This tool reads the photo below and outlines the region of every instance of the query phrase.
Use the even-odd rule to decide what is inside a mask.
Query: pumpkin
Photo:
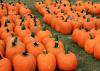
[[[84,45],[86,41],[89,37],[89,30],[87,29],[83,30],[82,30],[78,37],[77,41],[78,45],[82,48],[84,48]]]
[[[57,56],[57,67],[62,71],[72,71],[76,69],[78,64],[78,62],[77,58],[75,54],[71,52],[67,53],[61,52],[63,53],[59,53]]]
[[[61,21],[60,24],[60,30],[61,28],[60,32],[63,34],[70,34],[72,30],[72,27],[70,23],[67,19],[66,17],[66,19]]]
[[[43,45],[42,44],[42,43],[35,41],[28,43],[26,46],[27,51],[32,54],[32,55],[37,56],[41,53],[43,53],[41,52],[45,49]]]
[[[43,20],[46,24],[50,25],[51,24],[50,21],[51,23],[50,19],[52,18],[52,15],[50,14],[45,14],[43,18]]]
[[[41,29],[42,31],[42,27],[40,23],[40,20],[38,19],[34,16],[34,18],[32,18],[32,20],[29,26],[29,30],[30,29],[32,33],[33,31],[36,35]]]
[[[57,35],[54,41],[49,41],[46,47],[48,52],[49,52],[55,55],[56,57],[60,52],[64,52],[64,46],[62,42],[58,40],[58,36]]]
[[[92,32],[94,35],[95,36],[100,34],[100,29],[96,27],[98,26],[95,24],[95,28],[91,29],[90,32]]]
[[[84,47],[85,51],[89,54],[93,54],[94,52],[94,43],[95,45],[94,37],[92,33],[89,34],[90,38],[86,40]]]
[[[7,12],[6,5],[2,3],[1,5],[0,3],[0,17],[7,15]]]
[[[1,22],[2,26],[2,27],[6,27],[12,31],[13,31],[14,27],[15,27],[14,23],[11,22],[8,18],[4,19],[3,18],[2,16],[1,20],[2,24]]]
[[[11,32],[7,27],[4,32],[1,33],[1,39],[3,39],[5,41],[7,38],[11,33]]]
[[[29,27],[30,22],[29,24],[30,20],[26,17],[28,16],[16,15],[18,16],[13,16],[13,18],[16,18],[15,21],[14,21],[17,26],[21,25],[25,25],[27,27]]]
[[[25,6],[21,6],[19,10],[19,13],[22,15],[30,14],[31,12],[32,11]]]
[[[39,37],[41,41],[45,38],[52,36],[51,32],[48,30],[47,30],[45,25],[43,25],[43,29],[41,30],[37,33],[37,37]]]
[[[11,11],[15,11],[16,13],[15,14],[19,13],[18,12],[18,9],[13,2],[9,2],[11,3],[7,3],[7,7],[8,13]]]
[[[25,51],[25,47],[23,43],[17,38],[19,37],[14,36],[16,37],[13,37],[6,45],[6,49],[7,47],[6,52],[6,57],[11,61],[12,61],[14,57],[18,54],[23,53],[21,52]]]
[[[34,56],[26,52],[22,52],[22,53],[15,56],[13,60],[13,63],[14,71],[35,71],[36,67],[36,60]]]
[[[21,26],[16,26],[14,30],[14,31],[16,34],[17,35],[22,39],[24,39],[24,37],[28,34],[30,34],[30,30],[25,26],[23,25]]]
[[[77,43],[77,40],[80,33],[81,33],[82,27],[75,29],[72,34],[72,41],[75,43]]]
[[[56,59],[54,55],[46,51],[44,51],[44,52],[38,55],[37,60],[38,70],[41,71],[55,71],[56,65]]]
[[[7,58],[3,57],[3,56],[0,52],[0,71],[12,71],[12,67],[10,62]]]
[[[83,24],[84,28],[86,28],[91,29],[95,27],[95,23],[94,25],[93,21],[90,21],[90,17],[89,19],[88,17],[86,23]]]
[[[41,42],[39,38],[36,36],[34,32],[33,33],[26,35],[24,39],[23,40],[23,41],[26,45],[31,42],[36,41]]]

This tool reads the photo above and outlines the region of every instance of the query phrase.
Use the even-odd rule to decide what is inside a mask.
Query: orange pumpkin
[[[80,33],[81,33],[82,27],[75,29],[72,34],[72,41],[75,43],[77,43],[77,40]]]
[[[78,62],[77,58],[75,54],[71,52],[67,53],[61,52],[63,53],[59,53],[57,56],[57,64],[58,68],[62,71],[72,71],[76,69],[78,64]]]
[[[34,18],[32,18],[32,20],[29,26],[29,30],[30,29],[32,33],[33,31],[36,35],[41,29],[42,31],[42,27],[40,23],[40,20],[38,19],[34,16]]]
[[[26,35],[31,33],[30,32],[30,31],[26,26],[22,25],[23,26],[16,26],[14,30],[14,31],[16,34],[17,35],[23,40]]]
[[[89,30],[87,29],[83,30],[82,30],[78,37],[77,41],[78,45],[82,48],[84,48],[84,45],[86,41],[89,37]]]
[[[19,13],[22,15],[31,14],[31,10],[29,9],[25,6],[21,6],[19,10]]]
[[[34,41],[29,43],[26,45],[26,47],[27,51],[32,54],[32,55],[37,56],[41,53],[42,53],[42,52],[45,48],[44,47],[40,42]]]
[[[53,41],[49,41],[46,47],[48,52],[49,52],[55,55],[56,57],[60,52],[64,52],[64,46],[62,42],[58,40],[58,37],[56,35],[56,39]]]
[[[0,3],[0,17],[7,15],[7,12],[6,5],[2,3],[1,5]]]
[[[38,54],[37,60],[38,70],[41,71],[55,71],[56,65],[56,60],[54,55],[46,51],[44,51],[44,52],[39,55]]]
[[[48,30],[47,30],[45,25],[44,25],[42,30],[40,30],[37,34],[37,38],[38,36],[41,40],[41,41],[45,38],[52,36],[51,32]]]
[[[90,38],[86,40],[84,47],[85,51],[89,54],[93,54],[94,52],[94,45],[95,43],[93,34],[89,33],[91,34],[89,34]]]
[[[6,49],[7,47],[6,52],[6,57],[10,60],[12,61],[13,59],[16,55],[21,53],[25,51],[25,47],[23,43],[17,38],[19,37],[14,36],[16,37],[13,37],[6,45]]]
[[[36,33],[33,33],[26,35],[23,41],[26,45],[31,42],[36,41],[41,42],[39,38],[34,34]]]
[[[13,60],[13,63],[14,71],[35,71],[36,67],[36,60],[34,56],[28,53],[24,52],[22,52],[22,53],[15,56]]]

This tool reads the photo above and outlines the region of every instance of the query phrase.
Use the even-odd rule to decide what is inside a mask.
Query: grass
[[[88,54],[84,52],[84,50],[80,48],[75,44],[72,42],[71,37],[70,35],[61,35],[61,34],[56,32],[55,30],[50,27],[51,26],[46,25],[49,30],[53,33],[55,33],[59,35],[61,42],[62,40],[65,46],[65,49],[69,49],[68,48],[77,55],[78,61],[78,69],[77,67],[76,71],[100,71],[100,61],[97,61],[92,55],[88,55]],[[35,0],[23,0],[23,2],[27,3],[29,7],[32,11],[40,20],[43,25],[44,23],[42,19],[42,16],[34,9],[33,4]],[[100,0],[95,0],[95,2],[100,2]],[[58,71],[60,70],[55,70]],[[9,1],[11,0],[7,0]]]

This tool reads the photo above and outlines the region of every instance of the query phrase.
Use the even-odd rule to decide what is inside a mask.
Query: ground
[[[53,33],[57,33],[59,35],[60,39],[61,40],[62,40],[65,46],[65,49],[69,49],[74,52],[77,56],[78,60],[78,69],[77,67],[76,71],[100,71],[100,61],[98,61],[92,56],[94,55],[88,55],[88,54],[84,52],[84,50],[80,48],[75,44],[73,43],[71,39],[71,35],[62,35],[58,33],[50,27],[47,25],[47,28]],[[35,0],[21,0],[26,3],[27,3],[29,7],[36,16],[40,19],[42,24],[44,24],[43,19],[42,21],[42,16],[38,13],[36,11],[34,7],[33,6]],[[100,0],[94,0],[99,3],[100,1]],[[10,1],[12,0],[8,0],[6,1]],[[60,70],[55,70],[58,71]],[[18,0],[14,0],[16,1]]]

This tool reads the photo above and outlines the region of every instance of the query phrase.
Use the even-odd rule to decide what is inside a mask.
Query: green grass
[[[55,30],[50,27],[51,26],[46,25],[49,30],[53,33],[57,33],[58,34],[61,41],[63,41],[64,44],[66,49],[68,48],[77,55],[78,61],[78,69],[77,67],[76,71],[100,71],[100,61],[97,61],[92,55],[88,55],[88,54],[84,52],[84,50],[80,48],[75,44],[72,42],[71,37],[70,35],[61,35],[61,34],[56,32]],[[29,7],[32,11],[40,20],[43,25],[44,23],[42,19],[42,16],[34,9],[33,5],[35,0],[23,0],[23,2],[27,3]],[[100,0],[95,0],[96,2],[100,2]],[[60,70],[55,70],[58,71]],[[9,1],[11,0],[7,0]]]

